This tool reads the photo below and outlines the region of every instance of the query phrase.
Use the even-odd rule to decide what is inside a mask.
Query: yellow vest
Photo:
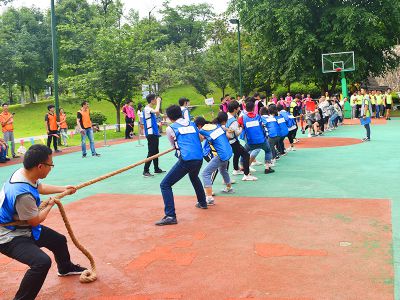
[[[392,104],[392,95],[390,94],[386,94],[386,104]]]
[[[382,95],[376,95],[376,104],[378,105],[382,105],[383,103],[383,99]]]
[[[363,96],[361,95],[357,95],[356,102],[357,105],[362,105]]]
[[[376,96],[374,95],[370,95],[371,103],[373,105],[377,104],[376,103]]]

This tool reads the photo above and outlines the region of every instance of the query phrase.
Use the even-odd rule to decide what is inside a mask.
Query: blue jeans
[[[0,161],[4,161],[6,160],[7,148],[3,149],[0,145]]]
[[[90,148],[93,156],[94,154],[95,156],[96,152],[94,143],[93,130],[92,128],[87,128],[89,129],[84,129],[84,133],[81,133],[81,140],[82,154],[85,155],[86,155],[86,137],[88,137],[90,144]]]
[[[337,117],[338,119],[338,115],[339,114],[335,113],[329,118],[329,125],[332,129],[333,128],[336,120]]]
[[[223,178],[225,183],[229,184],[231,182],[227,168],[229,161],[222,161],[218,156],[214,156],[208,164],[206,168],[203,170],[202,175],[204,186],[205,187],[212,187],[212,174],[218,169],[220,173]]]
[[[251,145],[245,144],[245,149],[250,152],[251,150],[250,156],[252,157],[250,158],[255,158],[254,153],[256,156],[259,152],[252,150],[260,149],[264,151],[265,155],[265,163],[270,163],[272,159],[272,154],[270,146],[268,142],[266,140],[265,142],[261,144],[257,144]]]
[[[376,118],[380,118],[380,105],[376,105]]]
[[[179,160],[166,175],[160,184],[161,191],[163,198],[165,207],[164,210],[166,216],[176,217],[175,211],[174,198],[172,190],[172,186],[180,180],[187,174],[189,174],[189,177],[196,194],[198,202],[203,206],[207,205],[206,201],[206,197],[199,175],[198,177],[202,164],[202,160],[193,160],[187,161]]]

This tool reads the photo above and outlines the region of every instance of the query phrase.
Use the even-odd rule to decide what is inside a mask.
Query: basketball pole
[[[351,118],[351,108],[348,96],[347,83],[345,75],[345,71],[342,70],[340,71],[341,75],[341,79],[342,95],[343,99],[346,98],[347,98],[348,101],[345,102],[344,107],[344,118],[348,119]]]

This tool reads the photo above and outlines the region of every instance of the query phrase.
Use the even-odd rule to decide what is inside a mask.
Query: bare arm
[[[62,193],[66,191],[69,191],[68,195],[74,194],[76,192],[76,188],[73,186],[67,185],[69,186],[58,186],[43,184],[39,184],[38,189],[39,193],[43,195],[47,195],[51,194]]]
[[[27,220],[27,223],[32,226],[36,226],[42,223],[47,217],[51,209],[54,205],[54,200],[51,199],[48,203],[48,204],[43,210],[39,211],[39,214],[35,217],[31,219]]]
[[[152,111],[158,116],[160,114],[159,110],[160,112],[161,99],[159,96],[157,99],[157,103],[155,109]]]

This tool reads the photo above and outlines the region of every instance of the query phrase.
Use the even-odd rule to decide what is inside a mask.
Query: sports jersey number
[[[226,133],[224,131],[220,126],[219,128],[215,130],[215,131],[210,134],[210,137],[214,140],[215,140],[220,136]]]
[[[246,127],[248,128],[255,127],[260,125],[259,121],[255,120],[254,121],[246,122]]]
[[[188,126],[186,127],[179,127],[178,130],[180,134],[185,134],[196,133],[196,131],[194,127],[192,126]]]

